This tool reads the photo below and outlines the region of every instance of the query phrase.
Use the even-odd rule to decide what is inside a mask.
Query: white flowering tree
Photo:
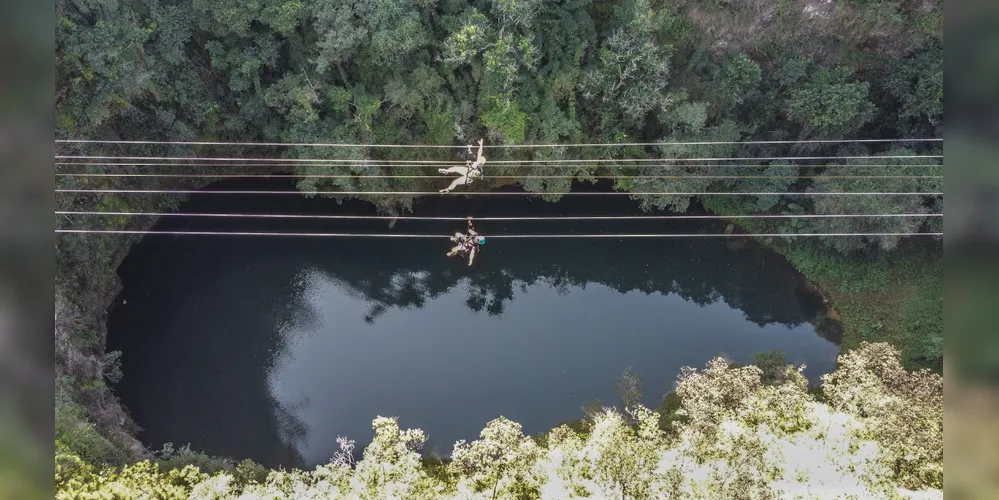
[[[857,348],[839,357],[840,366],[836,371],[823,377],[823,389],[832,408],[855,415],[865,422],[865,436],[881,443],[882,459],[901,485],[914,489],[925,487],[941,488],[943,480],[943,378],[927,370],[908,372],[901,365],[899,351],[886,343],[864,343]]]
[[[469,443],[461,440],[456,443],[452,455],[452,469],[471,483],[475,491],[490,491],[490,498],[513,497],[536,490],[544,478],[534,467],[542,451],[535,442],[523,434],[521,425],[503,417],[499,417],[489,422],[480,434],[480,439]]]
[[[407,498],[433,498],[431,482],[422,468],[419,453],[427,438],[424,432],[418,429],[400,430],[397,419],[378,416],[372,423],[375,435],[371,443],[366,447],[361,461],[357,463],[352,485],[355,492],[362,498]]]
[[[707,439],[712,438],[723,421],[733,419],[739,412],[743,404],[747,400],[761,388],[760,376],[761,372],[758,368],[751,366],[730,369],[727,362],[721,358],[715,358],[707,363],[706,369],[700,371],[689,367],[682,368],[678,381],[676,391],[682,402],[683,406],[679,413],[688,417],[690,421],[687,430]]]
[[[614,411],[608,411],[597,418],[590,438],[582,453],[591,460],[594,480],[606,496],[626,499],[642,499],[659,497],[655,488],[662,482],[658,475],[657,468],[659,460],[658,450],[661,444],[661,432],[658,427],[658,414],[644,408],[631,411],[632,415],[638,423],[637,429],[627,425],[622,415]]]
[[[816,401],[808,392],[801,367],[785,366],[783,372],[761,384],[761,371],[755,367],[731,368],[721,358],[710,361],[703,370],[684,368],[675,389],[690,420],[676,423],[675,433],[666,434],[658,427],[659,414],[635,403],[622,413],[610,407],[594,412],[592,425],[580,432],[563,425],[548,433],[543,447],[522,433],[521,425],[502,417],[489,422],[476,442],[457,441],[446,474],[429,474],[418,453],[427,439],[421,430],[401,430],[396,419],[379,417],[373,421],[375,436],[358,463],[353,462],[353,441],[337,438],[340,449],[328,463],[311,471],[279,470],[265,475],[225,469],[209,474],[193,466],[170,469],[149,460],[119,468],[98,467],[66,453],[56,457],[57,499],[84,498],[300,499],[577,498],[591,497],[624,499],[917,498],[942,498],[942,377],[926,371],[910,373],[901,368],[898,350],[884,344],[865,344],[841,356],[839,369],[823,378],[828,403]]]
[[[593,477],[591,465],[582,452],[588,440],[564,424],[550,431],[547,437],[549,451],[546,462],[554,474],[549,474],[549,489],[556,493],[551,493],[545,496],[555,496],[559,493],[566,492],[560,496],[583,497],[590,497]],[[552,483],[561,483],[556,485]]]

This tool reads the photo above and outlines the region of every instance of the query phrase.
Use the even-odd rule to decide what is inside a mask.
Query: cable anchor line
[[[862,143],[891,143],[942,142],[943,138],[901,138],[899,139],[824,139],[802,140],[758,140],[736,141],[674,141],[615,143],[542,144],[485,145],[484,148],[507,149],[584,147],[623,147],[722,145],[809,144]],[[444,149],[462,148],[468,145],[374,144],[318,143],[231,141],[165,141],[143,140],[105,140],[83,139],[55,139],[56,144],[104,144],[217,146],[287,147],[368,148]]]
[[[203,194],[264,195],[307,195],[354,196],[361,195],[386,196],[390,195],[405,196],[466,196],[470,195],[483,196],[543,196],[548,195],[571,196],[633,196],[637,195],[656,196],[942,196],[944,192],[627,192],[623,191],[605,192],[515,192],[465,191],[458,193],[441,193],[437,191],[311,191],[285,190],[170,190],[110,189],[55,189],[55,193],[104,193],[127,194]]]
[[[562,221],[571,220],[575,221],[596,220],[678,220],[771,219],[818,218],[935,217],[943,217],[942,213],[923,214],[919,213],[904,213],[896,214],[769,214],[747,215],[641,215],[619,216],[499,216],[473,217],[473,221]],[[284,219],[335,220],[408,220],[431,221],[465,221],[469,217],[427,216],[354,215],[312,214],[285,214],[213,213],[151,212],[62,211],[55,211],[55,215],[119,216],[182,217],[249,218]]]
[[[729,233],[659,233],[637,234],[511,234],[490,235],[489,239],[547,239],[556,238],[607,239],[648,238],[737,238],[760,237],[853,237],[894,236],[943,236],[943,232],[875,232],[873,233],[747,233],[743,234]],[[56,229],[55,233],[72,234],[130,234],[155,235],[227,236],[313,237],[336,238],[415,238],[448,239],[452,235],[420,234],[370,233],[326,233],[304,232],[249,232],[197,231],[162,231],[116,230]]]
[[[837,176],[813,175],[702,175],[695,174],[687,175],[594,175],[579,174],[575,175],[551,175],[489,176],[488,179],[514,180],[519,179],[574,179],[578,178],[591,179],[676,179],[693,178],[716,179],[766,179],[783,178],[806,179],[943,179],[941,175],[859,175]],[[331,179],[342,178],[358,179],[371,178],[427,179],[454,178],[449,175],[373,175],[273,174],[181,174],[117,173],[56,173],[55,177],[104,177],[117,178],[140,177],[165,178],[323,178]]]
[[[504,164],[545,163],[600,163],[623,162],[676,162],[699,161],[775,161],[779,160],[792,161],[819,160],[882,159],[912,159],[916,158],[933,159],[943,158],[943,155],[859,155],[857,156],[782,156],[760,157],[715,157],[693,158],[646,158],[570,159],[526,160],[497,160],[489,161],[489,165]],[[90,155],[55,155],[56,160],[83,160],[194,161],[243,162],[251,161],[271,163],[275,162],[294,163],[353,163],[357,164],[376,163],[388,163],[406,165],[416,165],[425,164],[438,165],[442,164],[465,165],[460,161],[416,160],[395,160],[389,161],[374,159],[333,159],[311,158],[253,158],[231,157],[181,157],[159,156],[112,156]]]

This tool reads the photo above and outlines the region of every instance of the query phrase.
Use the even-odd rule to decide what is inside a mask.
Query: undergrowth
[[[819,286],[838,311],[843,331],[842,350],[854,349],[862,341],[891,343],[901,350],[903,363],[908,369],[927,368],[942,370],[943,330],[943,265],[942,248],[938,241],[904,241],[892,252],[843,254],[809,238],[768,238],[759,240],[784,256],[805,278]],[[780,226],[784,223],[760,219],[740,219],[735,222],[750,232],[792,232]],[[727,200],[711,200],[704,203],[706,208],[717,214],[737,213]]]

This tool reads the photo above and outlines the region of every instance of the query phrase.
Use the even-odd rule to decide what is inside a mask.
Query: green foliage
[[[507,26],[525,27],[530,25],[540,8],[541,0],[492,0],[492,10],[502,25]]]
[[[677,433],[677,426],[689,422],[689,418],[680,411],[682,408],[682,402],[680,398],[676,393],[671,391],[664,396],[659,406],[656,410],[659,416],[659,428],[666,433],[672,435]]]
[[[779,60],[772,76],[773,80],[782,88],[793,86],[803,79],[808,73],[809,69],[813,63],[808,58],[795,55],[790,55]]]
[[[121,379],[123,375],[121,369],[121,351],[112,351],[106,353],[103,358],[101,364],[101,371],[106,379],[112,383],[118,383]]]
[[[620,8],[613,33],[602,43],[595,62],[587,68],[580,83],[583,98],[597,104],[605,134],[619,130],[615,122],[640,123],[645,114],[666,102],[665,92],[669,70],[669,47],[655,42],[656,14],[645,0],[629,2],[628,8]]]
[[[893,2],[811,7],[803,15],[783,4],[765,15],[736,2],[723,9],[690,9],[690,2],[651,3],[646,0],[616,2],[507,0],[473,2],[392,0],[327,2],[316,0],[197,1],[183,6],[160,0],[95,8],[84,0],[57,1],[57,120],[60,135],[145,138],[371,142],[429,144],[473,141],[485,126],[488,139],[507,143],[550,142],[743,140],[819,136],[934,134],[942,128],[942,56],[937,9],[910,11]],[[784,191],[796,187],[781,164],[759,176],[725,183],[693,178],[667,182],[620,182],[619,189],[703,191],[716,188],[743,191]],[[433,183],[419,179],[372,181],[302,179],[303,190],[419,190]],[[739,148],[691,147],[627,151],[628,156],[673,158],[763,153]],[[168,188],[182,181],[157,179],[101,179],[102,187]],[[403,159],[401,151],[323,153],[331,159]],[[638,197],[646,208],[686,209],[690,197]],[[525,188],[540,193],[565,190],[571,179],[524,180]],[[779,196],[745,199],[744,211],[780,210]],[[394,212],[409,207],[410,199],[371,199],[380,207]],[[544,151],[553,159],[626,152]],[[662,173],[687,175],[702,171],[666,161]],[[347,173],[349,169],[302,169],[299,174]],[[433,151],[408,151],[409,157],[440,159]],[[316,155],[316,149],[284,151],[287,157]],[[867,61],[856,67],[845,64],[857,52]],[[584,178],[592,173],[579,168],[569,174]],[[831,44],[828,33],[841,33],[842,40]],[[767,148],[776,156],[788,154],[780,148]]]
[[[753,364],[761,369],[761,382],[766,385],[777,385],[783,383],[786,379],[785,369],[788,364],[786,360],[786,354],[782,351],[777,350],[758,353],[753,356]]]
[[[707,121],[708,115],[706,103],[698,102],[685,102],[664,115],[661,119],[664,123],[669,125],[677,134],[694,134],[700,132],[704,127]]]
[[[814,201],[815,212],[826,214],[869,213],[917,214],[913,217],[885,217],[851,221],[830,219],[812,220],[809,226],[817,232],[850,232],[895,233],[917,232],[930,218],[917,216],[934,212],[935,199],[942,199],[942,195],[932,196],[823,196]],[[839,192],[943,192],[943,178],[930,178],[929,171],[939,175],[939,170],[924,167],[935,164],[935,160],[918,158],[876,159],[874,163],[883,167],[851,168],[849,177],[844,175],[841,169],[830,169],[814,182],[814,191]],[[886,250],[893,250],[902,239],[896,236],[876,236],[863,239],[855,238],[825,239],[827,244],[845,253],[874,246]],[[912,156],[915,152],[909,149],[898,148],[888,151],[884,155]],[[843,164],[852,165],[865,165],[864,160],[849,160]],[[889,179],[883,176],[896,176]]]
[[[718,99],[728,107],[739,105],[755,97],[758,91],[757,89],[762,80],[762,70],[756,63],[744,54],[739,54],[727,59],[721,68],[718,77],[718,88],[717,93]]]
[[[166,443],[162,449],[155,454],[159,457],[158,463],[166,469],[182,469],[191,466],[210,474],[225,470],[230,472],[235,468],[231,459],[210,456],[203,453],[192,450],[189,444],[175,449],[172,443]],[[257,466],[251,462],[244,461],[240,463],[241,468],[237,473],[242,477],[252,477],[258,474]]]
[[[513,2],[504,0],[496,3],[493,14],[500,17],[494,21],[474,8],[467,8],[454,28],[444,41],[441,59],[455,68],[470,64],[484,68],[483,89],[486,95],[497,96],[506,107],[511,103],[516,86],[523,78],[521,71],[534,69],[539,57],[532,35],[528,29],[536,9],[536,2]]]
[[[801,173],[800,167],[783,162],[774,162],[764,168],[756,169],[750,174],[743,174],[745,177],[721,183],[734,192],[758,192],[777,193],[788,192],[797,181]],[[782,204],[780,194],[776,195],[750,195],[731,201],[742,206],[733,208],[731,213],[752,212],[768,212]]]
[[[106,212],[126,213],[132,210],[122,197],[112,194],[104,194],[99,197],[100,201],[97,204],[97,211]],[[123,228],[127,225],[128,219],[128,215],[116,215],[112,216],[107,216],[106,221],[111,228]]]
[[[466,12],[459,28],[448,36],[444,42],[445,61],[460,63],[468,63],[487,46],[490,26],[488,18],[477,10],[472,9]]]
[[[505,106],[500,102],[496,102],[494,106],[481,117],[482,123],[488,127],[497,131],[504,143],[511,144],[516,144],[523,143],[525,138],[526,127],[529,117],[526,113],[520,111],[516,103]]]
[[[942,290],[943,277],[942,256],[939,250],[911,243],[895,250],[889,259],[851,256],[845,256],[818,244],[799,240],[776,248],[787,257],[806,278],[818,284],[827,294],[840,313],[843,330],[843,348],[847,350],[856,347],[862,340],[888,342],[901,348],[903,364],[909,368],[930,367],[939,368],[940,358],[939,347],[943,339]]]
[[[298,123],[314,122],[319,120],[319,112],[317,108],[321,98],[314,88],[309,84],[307,76],[299,74],[290,74],[268,87],[264,93],[264,101],[266,105],[276,110],[288,119]]]
[[[898,108],[893,107],[889,108],[897,114],[898,120],[895,127],[905,135],[912,136],[938,135],[942,132],[943,108],[943,68],[942,45],[933,44],[912,58],[892,61],[888,64],[882,77],[885,90],[898,102]]]
[[[407,57],[430,43],[429,32],[422,22],[419,13],[410,0],[370,0],[358,3],[358,9],[362,22],[366,26],[369,37],[363,45],[364,58],[376,67],[388,69],[394,65],[402,63]]]
[[[82,461],[79,457],[66,454],[59,454],[56,461],[57,499],[84,498],[148,498],[160,500],[191,497],[195,490],[210,479],[207,475],[193,467],[161,471],[157,465],[147,460],[119,469],[99,469]]]
[[[88,463],[94,464],[101,463],[124,464],[127,458],[125,454],[110,440],[98,431],[95,424],[89,421],[86,408],[74,401],[74,392],[73,381],[67,377],[61,377],[56,380],[55,409],[55,444],[57,453],[64,453],[76,456]]]
[[[248,459],[244,459],[238,463],[232,471],[233,476],[237,483],[243,485],[254,483],[263,483],[266,481],[269,471],[267,468]]]
[[[738,140],[741,135],[737,122],[727,120],[716,126],[704,127],[690,133],[675,131],[667,137],[658,149],[663,160],[656,168],[641,168],[642,175],[656,175],[657,177],[634,180],[617,180],[616,185],[619,189],[633,191],[696,193],[706,191],[717,182],[713,179],[705,176],[705,169],[687,166],[692,162],[680,160],[684,158],[712,157],[724,157],[732,154],[735,148],[733,145],[717,144],[680,145],[675,143],[690,140],[705,142],[717,141],[722,142]],[[687,210],[694,196],[682,195],[633,195],[632,197],[641,201],[643,209],[654,208],[682,212]],[[711,173],[718,175],[737,175],[737,168],[729,169],[712,169]],[[629,169],[623,166],[615,171],[634,175],[638,169]]]
[[[850,72],[842,67],[831,70],[821,68],[812,75],[811,81],[791,94],[789,112],[795,120],[821,134],[842,134],[857,129],[873,117],[875,106],[867,100],[869,88],[868,82],[848,82]]]
[[[91,352],[96,350],[102,346],[103,339],[98,332],[91,330],[86,330],[80,332],[73,336],[72,340],[79,349],[86,352]]]

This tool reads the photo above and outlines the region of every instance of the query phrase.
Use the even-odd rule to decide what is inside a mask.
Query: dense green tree
[[[148,97],[153,88],[151,62],[142,47],[150,38],[150,29],[141,17],[123,4],[115,3],[105,6],[96,3],[67,0],[56,2],[57,73],[56,84],[56,125],[65,132],[93,132],[113,124],[131,110],[136,102]]]
[[[595,103],[600,112],[600,133],[609,140],[622,131],[617,122],[624,120],[623,125],[641,124],[645,115],[666,102],[665,92],[669,70],[669,48],[656,41],[657,14],[645,0],[632,0],[617,7],[612,32],[601,44],[593,63],[587,67],[580,82],[581,96],[586,100]]]
[[[867,82],[851,82],[849,69],[841,67],[831,69],[819,68],[810,77],[808,82],[791,93],[788,112],[792,119],[805,128],[805,135],[838,136],[857,130],[871,119],[876,108],[868,99],[869,86]]]
[[[842,218],[823,218],[810,220],[804,225],[818,232],[838,233],[849,232],[892,233],[918,232],[931,218],[918,215],[927,214],[941,208],[937,204],[938,198],[941,204],[943,196],[886,195],[882,196],[819,196],[813,201],[815,213],[831,214],[914,214],[906,217],[876,217],[857,220],[846,220]],[[937,163],[934,159],[912,158],[876,158],[870,159],[858,159],[848,160],[842,165],[877,165],[872,167],[850,168],[829,168],[816,179],[812,190],[826,192],[943,192],[943,181],[940,170],[931,167]],[[825,241],[831,246],[844,252],[859,250],[870,245],[887,250],[895,248],[902,238],[897,236],[873,236],[862,239],[854,238],[829,238]],[[911,156],[916,152],[906,148],[896,148],[887,152],[885,156]]]
[[[782,351],[769,351],[755,354],[753,357],[753,364],[761,370],[761,382],[766,385],[772,385],[782,383],[786,380],[785,370],[787,365],[786,354]]]
[[[729,112],[735,108],[755,98],[759,92],[759,87],[762,81],[762,71],[758,64],[744,54],[737,54],[727,58],[717,71],[715,78],[715,99],[718,104],[719,114]]]
[[[897,122],[888,121],[903,136],[942,136],[943,108],[943,49],[941,45],[933,44],[909,59],[891,60],[885,67],[881,83],[887,92],[899,105],[890,107],[885,111],[897,114]]]
[[[457,70],[466,71],[466,65],[470,65],[475,69],[480,69],[483,73],[478,103],[485,113],[503,114],[506,119],[494,117],[493,122],[509,121],[520,122],[515,111],[511,114],[510,110],[513,106],[514,92],[524,76],[523,72],[535,70],[539,56],[533,38],[527,31],[533,17],[534,7],[523,9],[515,7],[516,1],[496,1],[497,7],[493,13],[499,19],[491,19],[477,9],[469,8],[463,13],[456,29],[444,40],[442,60]],[[515,136],[522,138],[523,125],[513,126]]]

